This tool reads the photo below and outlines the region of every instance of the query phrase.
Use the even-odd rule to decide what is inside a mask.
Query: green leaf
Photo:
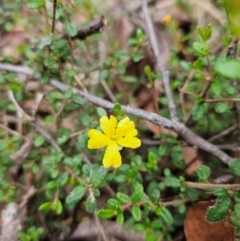
[[[101,209],[103,210],[99,210],[97,213],[100,218],[104,219],[108,219],[114,216],[115,214],[115,210],[105,209]]]
[[[140,223],[135,223],[133,227],[134,229],[135,230],[140,232],[145,230],[145,225]]]
[[[220,102],[216,104],[215,109],[216,112],[221,114],[225,112],[229,109],[228,104],[225,102]]]
[[[33,9],[38,9],[44,7],[44,3],[46,3],[44,1],[34,0],[36,1],[31,1],[27,4],[28,6],[28,8]]]
[[[134,53],[132,57],[134,62],[139,62],[141,60],[142,56],[139,52],[135,52],[137,53]]]
[[[130,197],[123,193],[119,192],[117,192],[117,197],[120,201],[120,202],[124,204],[131,203],[131,201]]]
[[[173,219],[172,215],[168,209],[163,206],[161,206],[160,209],[161,210],[158,214],[162,219],[165,224],[167,225],[171,225],[173,223]]]
[[[115,116],[119,116],[120,117],[124,115],[125,113],[122,109],[121,105],[118,103],[116,103],[115,105],[114,103],[113,112]]]
[[[64,128],[60,128],[60,130],[59,128],[56,135],[57,139],[57,143],[60,145],[63,145],[64,144],[69,140],[71,132],[69,129]]]
[[[55,179],[58,175],[59,173],[59,169],[56,167],[54,167],[51,171],[50,173],[51,177],[51,178]]]
[[[93,187],[96,188],[100,186],[103,182],[107,174],[107,169],[106,169],[102,166],[97,166],[92,169],[91,178],[91,182]]]
[[[76,76],[75,75],[79,72],[77,70],[73,69],[67,69],[66,71],[66,75],[70,77]]]
[[[208,166],[202,165],[203,166],[198,167],[196,171],[197,174],[199,179],[202,180],[207,180],[209,178],[210,174],[210,168]]]
[[[51,181],[47,183],[47,188],[52,190],[56,190],[59,189],[59,183],[55,180]]]
[[[135,190],[131,197],[132,202],[135,203],[141,200],[141,199],[143,195],[143,186],[141,184],[137,183],[134,188]]]
[[[124,65],[118,67],[118,73],[120,74],[124,74],[126,70],[126,66],[122,66]]]
[[[63,93],[59,91],[55,90],[50,93],[51,98],[58,100],[61,100],[65,98]]]
[[[82,171],[85,177],[89,177],[90,173],[90,166],[88,164],[84,164],[82,168]]]
[[[239,72],[240,66],[240,62],[239,60],[235,60],[225,59],[227,60],[219,59],[214,66],[214,69],[216,73],[225,77],[229,79],[240,79],[240,70]]]
[[[196,189],[192,188],[186,187],[186,190],[185,191],[187,196],[190,200],[194,202],[194,201],[198,200],[198,193]]]
[[[134,38],[130,38],[128,42],[129,45],[132,46],[138,46],[139,42],[139,40]]]
[[[202,68],[204,64],[203,58],[201,57],[197,57],[199,58],[195,61],[191,63],[192,68],[197,70],[202,69]]]
[[[51,44],[52,42],[52,34],[51,36],[47,36],[41,39],[41,40],[38,46],[39,49],[42,49],[46,46]]]
[[[58,215],[62,213],[62,208],[63,210],[62,204],[60,200],[57,200],[54,204],[54,212],[55,210],[56,214],[58,214]]]
[[[208,41],[211,37],[212,33],[212,28],[211,24],[208,24],[204,29],[200,27],[197,28],[198,32],[199,32],[199,34],[204,42]]]
[[[165,155],[169,149],[170,147],[170,143],[166,142],[165,142],[161,143],[161,144],[158,151],[159,156],[161,156],[161,157]]]
[[[220,82],[214,81],[211,83],[211,89],[214,95],[219,96],[221,93],[221,87],[219,83]]]
[[[108,208],[116,210],[114,209],[117,209],[119,207],[121,207],[121,204],[117,199],[111,198],[109,200],[108,198],[107,204]]]
[[[140,207],[136,205],[133,205],[131,209],[132,215],[135,221],[140,221],[142,217],[142,213]]]
[[[206,55],[208,53],[209,49],[210,48],[206,46],[202,43],[198,42],[194,42],[193,45],[193,47],[198,54],[202,56]]]
[[[93,201],[91,197],[88,197],[86,200],[85,206],[86,204],[86,210],[91,213],[93,213],[95,211],[96,207],[96,202],[94,199]]]
[[[144,33],[143,32],[139,27],[136,32],[136,35],[137,39],[141,39],[145,37]]]
[[[106,116],[107,116],[107,114],[106,110],[101,107],[97,107],[97,113],[99,117]]]
[[[235,191],[233,197],[235,202],[240,203],[240,193],[237,191]]]
[[[172,187],[172,188],[176,188],[180,187],[180,182],[178,178],[171,176],[169,177],[167,177],[165,181],[166,185]]]
[[[72,100],[76,103],[80,105],[83,105],[85,102],[84,98],[78,95],[74,94],[72,96]]]
[[[123,77],[122,75],[122,81],[128,83],[137,83],[138,80],[137,79],[135,76],[131,76],[129,74],[128,76],[124,75]]]
[[[217,197],[228,197],[229,196],[228,193],[227,189],[223,188],[218,188],[214,191],[214,195]]]
[[[47,67],[50,67],[57,63],[58,62],[54,59],[47,59],[44,61],[44,65]]]
[[[45,139],[43,136],[39,135],[34,139],[34,145],[35,147],[39,147],[44,143]]]
[[[81,200],[84,195],[86,191],[86,187],[82,186],[77,186],[79,187],[75,187],[72,191],[67,197],[66,199],[66,203],[69,204],[73,205],[77,203],[77,202]]]
[[[154,229],[161,229],[163,226],[163,224],[161,220],[155,220],[151,222],[151,227]]]
[[[109,74],[109,70],[107,69],[103,69],[105,70],[101,70],[99,74],[98,80],[100,81],[105,80],[108,78]]]
[[[147,231],[146,236],[146,241],[156,241],[156,239],[153,233],[151,232],[153,231]]]
[[[115,175],[114,177],[114,181],[117,183],[122,184],[127,182],[128,177],[126,175],[122,174],[118,175]]]
[[[76,35],[77,34],[77,30],[76,26],[71,23],[72,22],[67,22],[66,25],[66,32],[72,37]]]
[[[49,211],[51,209],[52,203],[53,202],[46,202],[41,205],[40,206],[38,209],[38,210],[43,211]]]
[[[193,111],[193,118],[194,120],[198,120],[202,118],[205,114],[208,108],[209,104],[207,103],[197,103],[194,108]]]
[[[231,161],[230,160],[229,167],[235,175],[240,176],[240,159],[235,159]]]
[[[176,167],[180,168],[184,168],[185,164],[183,161],[182,148],[182,146],[177,145],[173,146],[173,147],[171,151],[171,154],[172,162]]]
[[[59,185],[62,186],[63,186],[67,183],[69,176],[68,172],[63,172],[58,178]]]
[[[208,221],[211,222],[219,222],[223,220],[225,220],[224,219],[228,213],[230,208],[231,202],[231,200],[229,196],[221,196],[217,198],[215,205],[208,207],[206,215]]]
[[[240,34],[240,2],[237,0],[224,0],[224,2],[228,17],[230,24],[229,29],[230,27],[230,30],[235,37],[238,37]]]
[[[231,223],[235,226],[239,226],[238,227],[240,226],[240,221],[239,223],[240,217],[240,203],[236,203],[238,204],[235,204],[233,212],[231,214],[230,219]]]
[[[124,216],[123,213],[119,213],[116,218],[116,222],[119,224],[123,224],[124,220]]]
[[[65,91],[64,96],[66,99],[70,99],[71,98],[73,93],[73,89],[72,88],[68,88],[66,92]]]
[[[46,116],[45,121],[45,122],[47,126],[51,126],[53,123],[55,119],[54,116],[48,115],[50,116]]]

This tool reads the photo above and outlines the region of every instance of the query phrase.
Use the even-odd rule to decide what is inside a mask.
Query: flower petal
[[[103,160],[103,164],[105,168],[108,168],[112,166],[115,168],[119,167],[120,166],[122,162],[120,152],[119,154],[118,146],[116,142],[117,141],[111,141],[109,145],[107,147],[104,156]]]
[[[88,148],[91,149],[97,149],[107,146],[111,140],[104,134],[101,132],[95,129],[90,129],[88,133],[88,135],[90,139],[88,141]]]
[[[127,135],[127,134],[131,132],[135,129],[135,125],[133,121],[130,121],[129,117],[126,117],[120,121],[119,122],[117,126],[115,134],[119,136],[119,138],[120,138]]]
[[[122,146],[125,147],[132,148],[134,149],[139,147],[140,145],[141,147],[141,140],[139,138],[130,136],[126,136],[126,137],[121,138],[117,140],[117,143]]]
[[[106,116],[101,117],[100,120],[100,125],[102,129],[106,136],[109,136],[107,137],[111,138],[111,136],[115,134],[115,130],[117,125],[117,121],[116,117],[115,117],[111,115],[110,118],[110,119]]]

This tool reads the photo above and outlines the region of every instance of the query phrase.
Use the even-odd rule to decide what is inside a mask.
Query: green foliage
[[[77,186],[79,187],[75,187],[67,197],[66,199],[66,203],[71,205],[72,206],[82,199],[86,191],[86,187],[82,186]]]
[[[228,16],[230,28],[230,30],[234,36],[238,37],[240,33],[240,9],[240,5],[239,1],[235,0],[224,0],[225,8]]]
[[[224,59],[220,59],[215,63],[214,68],[215,72],[220,75],[226,78],[231,79],[240,79],[240,74],[238,70],[239,70],[240,66],[240,61],[238,60],[232,60],[228,59],[222,60]]]
[[[44,231],[44,229],[42,228],[37,228],[34,226],[32,226],[28,228],[27,232],[21,232],[19,233],[19,237],[20,241],[37,241],[41,239],[39,238],[43,238],[45,236]]]
[[[197,27],[198,32],[200,36],[205,43],[207,41],[211,38],[212,34],[212,25],[210,24],[208,24],[205,28]]]
[[[138,114],[143,110],[149,110],[166,118],[170,118],[169,105],[162,82],[162,77],[154,65],[153,52],[145,31],[135,28],[125,44],[115,38],[120,28],[112,29],[112,15],[104,9],[107,5],[91,1],[74,0],[63,3],[57,0],[55,32],[51,34],[52,18],[52,9],[47,7],[45,0],[16,1],[6,4],[17,6],[17,10],[8,12],[0,9],[0,14],[12,19],[1,23],[11,36],[12,30],[24,28],[24,41],[8,57],[0,50],[1,63],[18,63],[32,68],[35,73],[24,82],[24,75],[2,71],[0,77],[0,86],[2,97],[0,101],[0,114],[2,122],[0,129],[0,203],[9,203],[17,200],[25,194],[20,187],[31,184],[35,186],[38,190],[31,207],[36,205],[52,231],[56,232],[61,229],[62,218],[68,218],[71,212],[83,205],[89,214],[97,211],[99,218],[115,220],[130,229],[146,232],[146,240],[173,240],[175,234],[183,225],[187,210],[185,203],[168,207],[168,200],[180,202],[188,201],[195,202],[199,199],[208,197],[209,192],[185,186],[185,179],[195,181],[201,184],[210,182],[210,174],[231,172],[240,177],[239,159],[232,160],[227,166],[214,157],[204,152],[203,164],[193,172],[188,172],[197,155],[203,155],[202,151],[196,146],[197,152],[189,164],[186,160],[193,154],[185,154],[185,146],[188,141],[171,133],[165,134],[166,130],[161,127],[153,127],[132,115],[127,114],[134,123],[142,141],[142,145],[139,149],[121,151],[122,167],[105,169],[102,165],[105,147],[95,151],[88,149],[88,130],[99,128],[99,117],[113,115],[119,120],[126,116],[127,105],[139,107]],[[163,27],[163,44],[159,39],[160,49],[168,50],[161,57],[164,63],[170,71],[170,85],[180,121],[193,131],[203,138],[208,139],[222,132],[236,123],[232,108],[233,98],[238,98],[239,88],[232,85],[232,80],[239,82],[240,76],[239,52],[236,59],[221,57],[219,51],[225,54],[232,37],[215,21],[203,27],[194,27],[194,16],[187,10],[189,5],[184,3],[184,8],[180,10],[191,15],[190,20],[191,27],[182,28],[182,22],[171,21]],[[239,221],[239,207],[240,199],[238,191],[231,198],[225,189],[216,189],[216,203],[207,210],[206,217],[211,222],[221,222],[231,209],[231,222],[240,230]],[[31,116],[31,103],[34,103],[38,92],[44,92],[43,99],[39,105],[35,117],[41,124],[44,131],[35,130],[28,120],[18,121],[18,111],[6,94],[8,90],[12,90],[18,104]],[[86,27],[91,22],[102,14],[108,18],[108,24],[100,34],[91,34],[86,40],[72,39],[82,27]],[[45,235],[38,220],[30,213],[25,232],[20,233],[19,240],[43,240]],[[229,29],[234,37],[239,37],[239,3],[235,0],[225,0],[225,6],[229,20]],[[12,172],[19,161],[12,158],[30,138],[33,132],[32,146],[12,182]],[[107,109],[92,104],[77,93],[75,88],[98,97],[116,102],[111,110],[107,101]],[[239,143],[239,136],[236,130],[213,142],[219,145]],[[69,86],[66,91],[55,90],[50,83],[54,78]],[[211,41],[212,32],[221,34],[222,39]],[[18,11],[27,7],[29,12],[28,19]],[[165,41],[165,35],[169,37],[171,41]],[[207,20],[211,22],[211,12]],[[215,49],[215,41],[220,48]],[[105,203],[100,206],[102,197]],[[121,49],[122,45],[128,45]]]
[[[197,174],[200,181],[207,181],[208,177],[209,179],[210,173],[210,168],[207,166],[203,165],[199,167],[198,167],[196,171]]]
[[[215,205],[212,206],[207,209],[207,211],[206,216],[208,221],[213,222],[219,222],[223,220],[227,214],[228,214],[231,203],[231,200],[226,189],[222,188],[219,188],[215,190],[214,194],[216,195],[217,199]]]
[[[93,187],[96,188],[102,185],[103,182],[107,174],[107,169],[106,169],[102,166],[97,166],[93,167],[91,171],[92,171],[90,175],[90,181]]]
[[[240,176],[240,159],[234,159],[236,160],[232,160],[229,164],[229,167],[235,175]]]

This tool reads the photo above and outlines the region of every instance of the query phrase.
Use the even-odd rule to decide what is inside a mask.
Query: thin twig
[[[40,122],[39,120],[34,118],[34,117],[29,116],[20,106],[15,99],[14,95],[13,95],[12,91],[9,90],[8,93],[9,98],[13,103],[15,106],[15,107],[21,115],[22,119],[23,118],[33,125],[39,133],[43,135],[52,145],[58,152],[63,152],[57,143],[48,132],[45,128]]]
[[[198,136],[189,129],[182,123],[174,123],[168,119],[157,114],[139,109],[131,106],[126,106],[122,105],[122,108],[126,113],[134,115],[158,125],[174,131],[180,135],[183,139],[191,145],[195,147],[203,150],[219,158],[223,162],[227,164],[233,159],[217,147]],[[110,110],[114,107],[114,103],[105,100],[90,94],[77,89],[73,87],[73,93],[78,94],[85,98],[88,101],[92,103]],[[69,87],[69,86],[61,82],[52,79],[50,82],[51,85],[62,91],[66,91]]]
[[[212,142],[221,138],[227,135],[233,131],[236,130],[237,126],[235,125],[232,126],[218,134],[208,139],[209,142]]]
[[[52,24],[52,29],[51,30],[52,34],[54,34],[55,28],[56,13],[57,4],[57,0],[53,0],[53,9]]]
[[[217,146],[212,144],[198,136],[189,129],[182,123],[174,123],[168,119],[157,114],[139,109],[131,106],[122,106],[122,108],[126,113],[134,115],[158,125],[174,131],[180,135],[187,143],[195,147],[203,150],[213,155],[218,158],[224,163],[228,164],[233,159],[228,155],[217,147]],[[77,89],[73,88],[73,93],[80,95],[90,102],[97,105],[110,110],[114,107],[114,103],[105,100],[90,94]],[[8,65],[0,64],[0,69],[9,70],[17,73],[19,69],[21,73],[28,74],[33,72],[30,68],[21,68],[18,65],[16,69],[14,65]],[[62,91],[66,91],[69,87],[68,85],[63,83],[56,80],[51,79],[50,82],[51,85]],[[25,72],[22,70],[26,70]]]
[[[219,99],[206,99],[203,101],[209,103],[220,102],[240,102],[240,98],[229,98],[231,99],[227,98],[223,98]]]
[[[13,135],[19,136],[23,139],[27,141],[28,141],[28,138],[20,133],[11,129],[8,127],[0,123],[0,128],[1,128],[7,132],[8,132]]]
[[[142,9],[145,16],[148,29],[151,42],[153,50],[157,63],[158,70],[159,70],[162,75],[162,78],[168,102],[168,105],[170,113],[171,119],[174,123],[178,122],[178,120],[175,103],[174,102],[170,85],[169,80],[169,71],[167,71],[162,60],[160,56],[161,56],[159,48],[159,44],[158,44],[152,21],[150,17],[146,0],[142,0]]]
[[[74,39],[84,40],[89,36],[95,34],[95,33],[99,33],[103,31],[104,26],[107,25],[107,22],[103,15],[100,19],[101,20],[96,20],[90,23],[90,25],[77,31],[77,34],[74,36],[69,36],[68,34],[64,34],[62,38],[67,39],[76,40]]]
[[[240,184],[217,184],[201,183],[189,182],[185,182],[185,186],[188,187],[201,189],[208,190],[214,190],[218,188],[224,188],[228,190],[235,191],[239,191],[240,189]]]

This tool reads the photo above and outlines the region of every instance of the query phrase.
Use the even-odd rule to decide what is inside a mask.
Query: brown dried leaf
[[[234,227],[225,220],[221,222],[215,223],[209,223],[206,219],[206,211],[208,207],[214,205],[215,201],[213,200],[209,200],[211,201],[200,201],[191,206],[188,210],[185,221],[184,226],[184,230],[186,238],[187,241],[208,241],[212,240],[217,241],[234,241],[235,239],[235,231]]]
[[[197,149],[196,149],[192,147],[183,147],[183,159],[186,165],[190,164],[189,165],[185,172],[189,175],[190,175],[194,172],[195,172],[197,168],[201,165],[202,165],[202,161],[201,158],[200,158],[195,159],[198,155]]]

